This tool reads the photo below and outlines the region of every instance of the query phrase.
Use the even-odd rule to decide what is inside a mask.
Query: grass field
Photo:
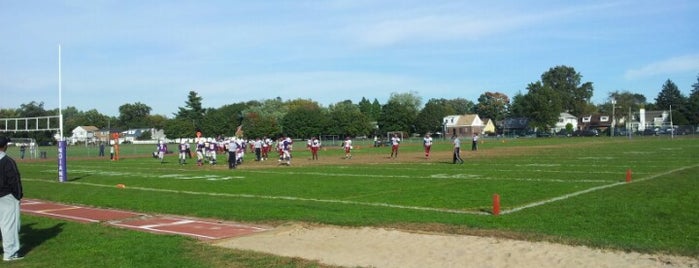
[[[187,165],[179,166],[175,155],[168,155],[166,164],[149,157],[152,146],[122,145],[120,162],[97,158],[97,148],[76,146],[68,149],[68,182],[58,183],[54,147],[48,150],[50,161],[24,160],[19,162],[27,197],[69,203],[133,210],[142,212],[176,214],[273,225],[293,221],[352,226],[385,226],[406,229],[499,236],[646,252],[660,252],[699,258],[699,137],[671,138],[667,137],[625,138],[596,137],[592,138],[548,138],[485,140],[476,152],[464,150],[461,155],[466,161],[464,165],[451,164],[451,148],[449,142],[439,142],[433,146],[433,157],[427,160],[418,141],[404,142],[398,159],[389,159],[390,147],[374,148],[365,143],[355,147],[352,159],[341,159],[344,154],[337,146],[320,151],[320,161],[311,161],[308,151],[297,148],[291,166],[278,166],[275,159],[256,163],[248,153],[245,163],[236,170],[227,170],[224,156],[219,156],[219,165],[197,167],[191,159]],[[64,255],[64,246],[73,257],[86,259],[88,264],[116,267],[131,267],[130,259],[104,255],[115,250],[142,260],[145,266],[168,266],[157,260],[170,258],[189,267],[234,266],[264,266],[283,267],[318,266],[312,262],[229,250],[223,251],[185,238],[144,234],[95,225],[86,225],[25,216],[23,227],[42,233],[47,229],[61,228],[47,237],[26,233],[27,241],[34,239],[29,258],[20,265],[36,268]],[[494,193],[501,198],[501,216],[491,215]],[[632,170],[632,183],[625,183],[627,170]],[[17,159],[18,152],[14,148],[8,153]],[[116,184],[126,184],[126,189],[117,189]]]

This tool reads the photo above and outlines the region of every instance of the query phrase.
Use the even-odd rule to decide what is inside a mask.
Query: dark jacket
[[[4,196],[8,194],[12,194],[19,201],[23,196],[23,192],[20,174],[15,161],[11,158],[6,155],[0,161],[0,197]]]

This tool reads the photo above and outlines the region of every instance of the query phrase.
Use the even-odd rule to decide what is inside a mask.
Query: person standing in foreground
[[[456,135],[455,135],[452,137],[453,141],[453,164],[456,164],[457,162],[461,164],[465,163],[464,162],[460,156],[460,140],[458,136]]]
[[[11,139],[4,137],[0,137],[0,233],[2,234],[3,256],[3,261],[12,261],[19,260],[23,258],[19,253],[20,245],[19,237],[20,223],[20,201],[23,196],[23,192],[20,174],[15,161],[6,155],[7,145]]]
[[[425,154],[425,158],[428,159],[430,158],[430,154],[432,142],[432,140],[431,136],[428,132],[423,139],[423,145]]]

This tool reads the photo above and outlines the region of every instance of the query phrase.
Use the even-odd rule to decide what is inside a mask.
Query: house
[[[461,136],[471,136],[475,133],[479,134],[483,132],[484,126],[483,122],[477,114],[465,114],[463,115],[450,115],[443,118],[443,122],[444,132],[447,137],[456,135]]]
[[[482,134],[495,134],[496,132],[495,124],[494,124],[493,120],[488,118],[484,118],[483,120],[484,124],[483,131],[482,129]]]
[[[75,144],[79,142],[84,142],[91,143],[95,142],[95,133],[99,131],[98,127],[92,126],[79,126],[72,130],[72,135],[70,138],[70,144]]]
[[[646,111],[642,107],[639,111],[639,124],[640,130],[653,129],[657,129],[669,126],[669,115],[670,117],[669,111]]]
[[[165,133],[164,135],[164,130],[160,129],[160,130],[153,128],[142,128],[138,129],[131,129],[121,132],[122,142],[133,142],[139,139],[145,133],[150,133],[150,141],[155,141],[166,140]]]
[[[506,118],[502,123],[503,131],[503,135],[526,135],[531,130],[529,126],[529,119],[524,117],[516,117],[512,118]]]
[[[572,127],[571,131],[577,130],[578,128],[578,118],[568,113],[564,112],[561,112],[559,116],[558,120],[555,125],[554,124],[553,130],[556,134],[564,130],[566,130],[566,126],[571,123]]]
[[[606,115],[597,114],[595,115],[589,115],[581,117],[578,123],[578,130],[598,130],[603,131],[609,128],[612,124],[612,120],[610,116]]]

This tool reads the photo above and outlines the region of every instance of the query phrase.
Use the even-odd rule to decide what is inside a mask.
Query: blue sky
[[[556,65],[570,65],[583,76],[583,82],[594,82],[593,103],[605,102],[610,91],[623,90],[643,94],[652,103],[667,79],[674,81],[687,96],[699,72],[699,0],[639,1],[381,1],[377,0],[281,1],[187,1],[167,0],[132,1],[90,0],[22,1],[0,0],[0,108],[16,108],[31,101],[44,102],[46,110],[58,107],[58,43],[62,48],[62,73],[63,107],[72,106],[84,111],[95,109],[107,115],[118,115],[118,107],[127,103],[141,102],[153,108],[152,114],[170,116],[184,105],[189,91],[196,90],[203,99],[203,106],[217,108],[226,104],[279,97],[285,100],[300,98],[315,100],[324,106],[348,99],[356,103],[363,97],[385,103],[391,93],[416,92],[424,102],[432,98],[464,98],[474,101],[485,91],[499,91],[511,97],[520,92],[525,93],[527,84],[540,80],[540,75]]]

